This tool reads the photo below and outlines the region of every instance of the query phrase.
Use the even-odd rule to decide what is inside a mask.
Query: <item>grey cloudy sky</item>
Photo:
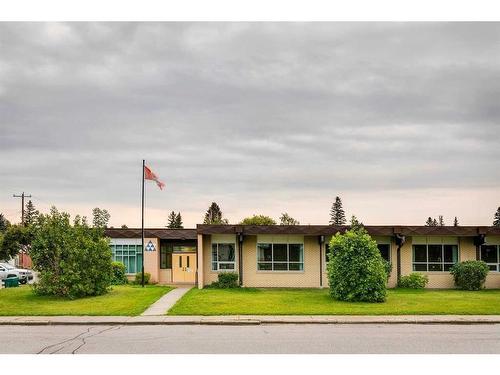
[[[216,200],[232,223],[256,212],[276,217],[285,210],[305,224],[327,223],[330,204],[336,195],[342,196],[347,215],[355,214],[367,224],[423,224],[427,217],[443,214],[449,224],[456,214],[462,224],[490,224],[496,207],[500,206],[500,23],[45,23],[5,23],[0,23],[0,208],[10,220],[19,220],[20,202],[11,195],[23,191],[32,194],[35,204],[43,211],[53,204],[69,212],[90,215],[91,207],[105,207],[112,213],[111,225],[140,225],[140,165],[143,157],[168,186],[162,193],[152,184],[147,184],[147,226],[164,226],[168,210],[182,211],[186,226],[200,222],[209,203]]]

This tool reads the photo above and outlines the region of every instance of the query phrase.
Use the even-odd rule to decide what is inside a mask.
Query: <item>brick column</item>
[[[203,235],[198,233],[197,238],[197,271],[198,285],[198,289],[203,289],[204,283],[204,274],[203,272],[204,268],[204,264],[203,260],[204,256],[203,251]]]

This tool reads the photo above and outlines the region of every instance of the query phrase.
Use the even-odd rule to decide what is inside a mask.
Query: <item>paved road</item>
[[[371,325],[287,325],[231,326],[188,325],[184,326],[0,326],[1,353],[177,353],[269,353],[273,354],[288,353],[495,353],[500,354],[500,325]]]

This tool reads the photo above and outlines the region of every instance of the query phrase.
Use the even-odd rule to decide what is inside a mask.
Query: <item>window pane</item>
[[[289,261],[292,262],[302,262],[303,260],[303,245],[301,244],[290,244],[289,247]]]
[[[497,249],[496,245],[482,245],[481,248],[481,260],[485,261],[487,263],[498,263],[498,258]]]
[[[229,261],[231,262],[235,260],[235,251],[234,244],[218,244],[218,261]]]
[[[286,262],[288,259],[287,252],[287,244],[273,244],[273,259],[275,262],[278,261],[282,261]]]
[[[129,257],[129,273],[136,273],[136,260],[135,255]]]
[[[219,263],[219,269],[222,270],[234,270],[234,263]]]
[[[377,246],[383,259],[389,261],[390,257],[390,253],[389,248],[390,250],[390,245],[388,244],[377,244]]]
[[[440,271],[444,270],[442,268],[442,264],[429,264],[428,267],[429,271]]]
[[[142,254],[137,254],[136,257],[136,264],[137,266],[136,265],[137,272],[140,272],[142,269]]]
[[[458,246],[456,245],[444,245],[444,262],[451,263],[456,263],[458,260]]]
[[[189,246],[183,245],[180,245],[176,246],[172,246],[172,251],[175,252],[196,252],[196,246]]]
[[[303,270],[303,263],[290,263],[289,266],[289,270],[294,271],[299,271]]]
[[[497,265],[489,265],[488,264],[489,270],[493,271],[497,271]]]
[[[212,262],[212,269],[213,271],[217,271],[217,262]]]
[[[272,264],[270,263],[258,263],[258,270],[272,270]]]
[[[272,251],[271,244],[267,244],[261,243],[257,245],[258,249],[258,260],[261,261],[272,261]]]
[[[442,256],[442,252],[443,250],[442,245],[428,245],[428,261],[431,262],[441,262],[443,261]]]
[[[217,244],[212,244],[212,260],[213,262],[217,261]]]
[[[426,245],[413,245],[413,260],[416,262],[425,262],[427,261],[426,250]]]
[[[448,264],[444,264],[444,271],[449,271],[452,267],[454,264],[452,263],[446,263]]]
[[[273,270],[282,271],[287,271],[288,269],[287,263],[273,263]]]
[[[425,264],[414,264],[413,266],[413,270],[416,271],[427,271],[427,265]]]

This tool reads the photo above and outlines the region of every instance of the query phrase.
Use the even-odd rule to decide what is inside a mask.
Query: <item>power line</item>
[[[13,197],[17,198],[21,198],[21,208],[22,206],[21,213],[21,222],[23,226],[24,224],[24,216],[25,218],[24,212],[25,208],[24,201],[25,198],[30,198],[33,196],[29,195],[25,195],[25,194],[23,191],[21,195],[19,195],[13,194]]]

